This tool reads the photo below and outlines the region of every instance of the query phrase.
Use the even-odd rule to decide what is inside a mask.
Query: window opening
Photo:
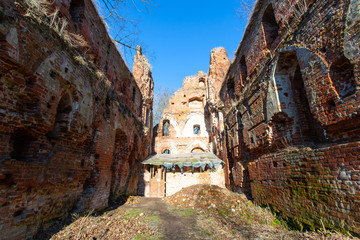
[[[132,96],[132,101],[135,102],[136,96],[136,91],[135,87],[133,87]]]
[[[163,136],[169,136],[169,132],[170,122],[167,120],[166,119],[163,123]]]
[[[272,6],[272,4],[270,4],[265,11],[262,20],[262,24],[265,36],[266,44],[267,44],[267,48],[270,49],[273,43],[278,36],[278,33],[279,27],[276,21],[275,15],[274,14],[274,10]]]
[[[70,5],[70,7],[69,11],[71,16],[74,23],[81,23],[84,17],[84,13],[85,5],[84,0],[73,0]]]
[[[67,93],[63,95],[58,104],[56,118],[55,116],[55,121],[54,126],[52,131],[47,134],[47,136],[51,138],[58,139],[62,136],[62,134],[68,130],[70,118],[70,114],[72,110],[71,101],[71,99],[68,93]]]
[[[200,133],[200,125],[194,125],[193,130],[193,131],[195,135],[199,135]]]
[[[234,79],[232,78],[230,78],[227,83],[227,88],[230,99],[233,99],[234,97],[235,90],[235,86]]]
[[[346,57],[342,56],[342,57],[338,59],[331,65],[330,70],[330,74],[333,84],[334,87],[339,95],[340,98],[344,98],[353,94],[356,92],[356,86],[354,74],[354,67]]]
[[[243,85],[247,84],[247,67],[246,63],[245,56],[242,56],[240,62],[240,70],[241,80],[241,84]]]

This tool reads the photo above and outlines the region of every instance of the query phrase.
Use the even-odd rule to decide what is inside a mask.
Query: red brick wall
[[[70,1],[56,1],[48,8],[51,14],[57,6],[60,10],[57,21],[67,19],[68,23],[66,30],[70,33],[82,37],[88,46],[69,45],[64,36],[47,25],[45,20],[41,24],[33,17],[24,15],[26,8],[14,4],[14,1],[1,1],[0,6],[0,160],[0,239],[21,239],[32,236],[40,229],[54,219],[67,216],[71,211],[105,208],[108,204],[109,198],[115,199],[122,194],[136,194],[141,168],[140,163],[149,153],[144,146],[148,145],[151,137],[147,137],[144,131],[142,109],[143,97],[137,84],[107,33],[105,28],[91,1],[85,1],[84,17],[81,23],[75,23],[69,12]],[[123,143],[127,143],[125,148],[119,148]],[[135,89],[135,101],[133,101],[133,89]],[[123,135],[115,133],[123,131]]]
[[[360,159],[360,142],[356,142],[315,149],[308,148],[296,149],[296,148],[285,150],[277,153],[265,154],[249,164],[251,186],[253,197],[258,204],[270,206],[284,218],[291,219],[290,223],[293,227],[309,229],[322,228],[321,220],[326,226],[342,231],[346,230],[352,232],[359,233],[360,229],[359,200],[360,196],[359,181],[360,177],[359,173]]]
[[[359,0],[318,1],[289,1],[263,0],[258,1],[244,36],[238,48],[235,59],[227,73],[220,92],[220,97],[224,104],[225,128],[223,135],[223,144],[218,151],[224,148],[228,171],[228,187],[251,195],[257,203],[271,206],[275,210],[282,213],[284,217],[292,217],[293,224],[300,228],[305,225],[310,228],[319,227],[321,216],[326,227],[335,228],[360,234],[358,209],[360,198],[358,180],[360,127],[359,108],[360,104],[359,81],[360,56],[358,28],[360,23]],[[343,170],[349,175],[347,180],[341,179]],[[244,67],[248,76],[244,82]]]

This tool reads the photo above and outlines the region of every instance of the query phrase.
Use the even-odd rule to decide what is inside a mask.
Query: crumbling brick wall
[[[172,154],[181,153],[188,153],[196,151],[209,152],[209,124],[205,117],[206,89],[206,81],[207,77],[204,72],[200,71],[196,76],[186,77],[184,80],[182,88],[176,91],[169,101],[169,106],[164,111],[160,120],[155,139],[155,151],[158,155],[168,151]],[[198,126],[198,131],[196,135],[194,128]]]
[[[64,217],[72,211],[103,208],[107,206],[109,199],[115,199],[123,194],[137,194],[142,168],[140,162],[149,154],[145,146],[149,145],[152,133],[144,130],[143,96],[132,74],[127,67],[109,36],[103,23],[91,1],[52,1],[37,8],[37,0],[16,2],[7,0],[0,3],[0,136],[0,239],[21,239],[31,237],[40,229],[54,219]],[[64,20],[69,24],[62,28]]]
[[[264,0],[257,2],[252,16],[220,91],[220,97],[224,104],[224,115],[225,129],[222,139],[224,152],[223,157],[226,164],[228,178],[227,183],[230,188],[245,192],[259,204],[271,206],[273,210],[289,220],[294,227],[312,229],[321,227],[322,223],[329,228],[360,234],[359,210],[360,204],[360,187],[359,182],[360,158],[360,117],[359,113],[360,99],[360,66],[359,31],[360,27],[359,0],[324,1],[306,0],[284,1]]]

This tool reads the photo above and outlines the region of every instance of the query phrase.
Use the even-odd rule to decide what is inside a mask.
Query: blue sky
[[[150,53],[148,57],[151,65],[156,88],[160,86],[174,90],[181,88],[183,80],[186,76],[196,75],[198,71],[208,72],[210,53],[211,49],[221,46],[227,50],[229,58],[233,58],[246,26],[246,22],[235,14],[239,6],[238,0],[209,1],[203,0],[182,0],[178,1],[166,0],[150,0],[154,6],[149,6],[147,12],[141,5],[140,1],[138,0],[140,12],[133,8],[126,14],[133,19],[139,19],[138,25],[139,31],[137,37],[142,43],[144,51]],[[132,63],[128,56],[127,61],[131,68]]]

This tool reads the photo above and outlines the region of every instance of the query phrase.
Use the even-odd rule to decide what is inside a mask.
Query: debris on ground
[[[151,213],[134,209],[128,209],[124,210],[120,208],[105,213],[100,216],[94,216],[90,214],[77,218],[74,222],[52,237],[51,240],[66,239],[72,240],[81,239],[101,240],[109,239],[113,240],[118,239],[158,239],[159,235],[158,227],[151,224],[154,218]]]
[[[211,236],[216,239],[309,239],[313,240],[324,239],[356,239],[354,238],[326,230],[318,233],[300,233],[286,229],[282,223],[273,215],[269,209],[265,209],[255,205],[247,199],[245,195],[232,192],[227,189],[212,185],[195,185],[184,189],[173,195],[165,198],[166,202],[179,208],[186,208],[193,209],[200,214],[199,223],[205,231],[208,231]]]
[[[129,196],[126,201],[125,204],[134,205],[138,203],[140,198],[140,196]]]
[[[73,215],[74,221],[55,234],[49,232],[47,236],[52,236],[51,239],[56,240],[63,239],[76,240],[80,239],[103,240],[159,239],[175,239],[210,240],[215,239],[228,240],[232,239],[241,240],[285,239],[318,240],[340,240],[357,239],[324,229],[322,232],[298,232],[289,230],[268,210],[255,205],[247,199],[245,195],[232,192],[226,189],[211,185],[195,185],[184,189],[175,194],[164,199],[148,198],[133,196],[127,198],[123,205],[112,206],[102,213],[89,213],[83,216]],[[50,238],[36,238],[38,239],[49,239]]]

